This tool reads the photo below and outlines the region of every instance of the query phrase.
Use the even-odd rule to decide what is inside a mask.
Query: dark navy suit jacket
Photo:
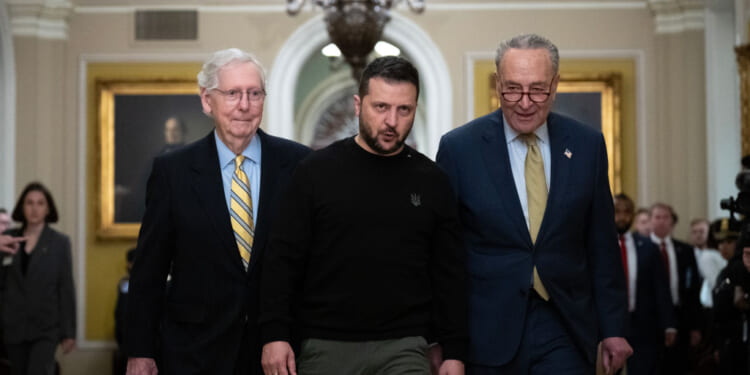
[[[608,162],[605,143],[601,133],[574,120],[557,114],[550,114],[547,120],[551,148],[551,181],[547,205],[536,244],[532,244],[513,179],[500,110],[446,133],[441,140],[437,160],[449,176],[458,197],[460,214],[464,229],[469,281],[471,346],[469,362],[486,366],[499,366],[509,362],[517,352],[523,331],[533,267],[537,266],[541,278],[573,339],[587,360],[593,364],[598,341],[606,337],[624,337],[627,307],[624,275],[614,222],[613,203],[608,181]]]
[[[630,313],[630,321],[628,341],[633,345],[663,346],[664,331],[668,328],[676,328],[671,297],[662,259],[658,248],[651,240],[636,233],[632,233],[637,255],[636,302],[634,311]]]
[[[224,193],[215,139],[212,132],[197,142],[156,158],[148,184],[146,208],[138,241],[137,255],[131,275],[127,316],[126,348],[129,357],[161,357],[160,374],[190,374],[205,373],[229,375],[241,371],[260,372],[260,344],[257,329],[260,264],[267,241],[270,225],[276,214],[280,198],[298,161],[310,152],[308,148],[293,142],[268,135],[258,129],[262,150],[260,191],[253,249],[247,273],[243,268],[231,225]],[[168,272],[172,275],[169,289],[165,285]]]

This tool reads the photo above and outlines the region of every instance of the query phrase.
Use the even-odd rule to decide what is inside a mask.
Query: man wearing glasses
[[[310,150],[304,146],[265,134],[259,127],[262,117],[265,94],[265,79],[262,66],[252,55],[237,49],[217,51],[207,60],[198,76],[203,111],[215,120],[215,130],[199,141],[155,158],[148,184],[145,212],[139,237],[136,258],[131,276],[127,317],[126,348],[129,357],[127,375],[184,374],[260,374],[260,350],[257,321],[260,262],[279,201],[278,197],[285,188],[295,166]],[[167,289],[167,274],[171,277]]]
[[[601,132],[569,118],[551,112],[559,79],[557,49],[548,39],[528,33],[500,43],[496,57],[496,86],[502,108],[443,135],[437,157],[438,163],[446,170],[457,193],[466,249],[470,302],[469,315],[470,349],[466,374],[571,374],[594,373],[597,343],[601,341],[604,367],[610,374],[621,367],[632,350],[624,338],[627,303],[624,275],[614,222],[613,203],[608,181],[606,148]]]

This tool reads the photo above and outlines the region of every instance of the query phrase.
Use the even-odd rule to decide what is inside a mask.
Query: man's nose
[[[391,109],[387,112],[385,120],[385,124],[390,127],[395,127],[397,123],[397,119],[398,117],[396,108],[392,108],[394,109]]]

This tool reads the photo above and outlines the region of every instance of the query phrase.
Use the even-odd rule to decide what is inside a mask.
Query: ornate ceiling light
[[[385,24],[390,20],[389,11],[392,6],[403,0],[312,0],[314,4],[323,8],[325,12],[325,21],[330,39],[339,48],[345,59],[351,66],[353,78],[358,81],[367,62],[367,57],[381,37]],[[306,0],[287,0],[287,12],[291,15],[296,15],[300,11]],[[425,8],[424,0],[405,0],[411,10],[420,14]]]

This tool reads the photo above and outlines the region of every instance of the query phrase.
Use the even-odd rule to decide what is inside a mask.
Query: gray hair
[[[256,67],[261,79],[262,88],[265,89],[266,82],[265,71],[260,62],[251,54],[236,48],[230,48],[215,52],[211,57],[207,59],[197,77],[199,87],[209,90],[218,88],[218,72],[223,68],[234,63],[252,63]]]
[[[554,74],[556,75],[559,70],[559,54],[558,49],[551,41],[544,37],[536,34],[522,34],[501,42],[496,51],[495,64],[497,70],[499,73],[500,63],[505,53],[510,49],[520,49],[524,50],[541,49],[545,49],[548,51]]]

